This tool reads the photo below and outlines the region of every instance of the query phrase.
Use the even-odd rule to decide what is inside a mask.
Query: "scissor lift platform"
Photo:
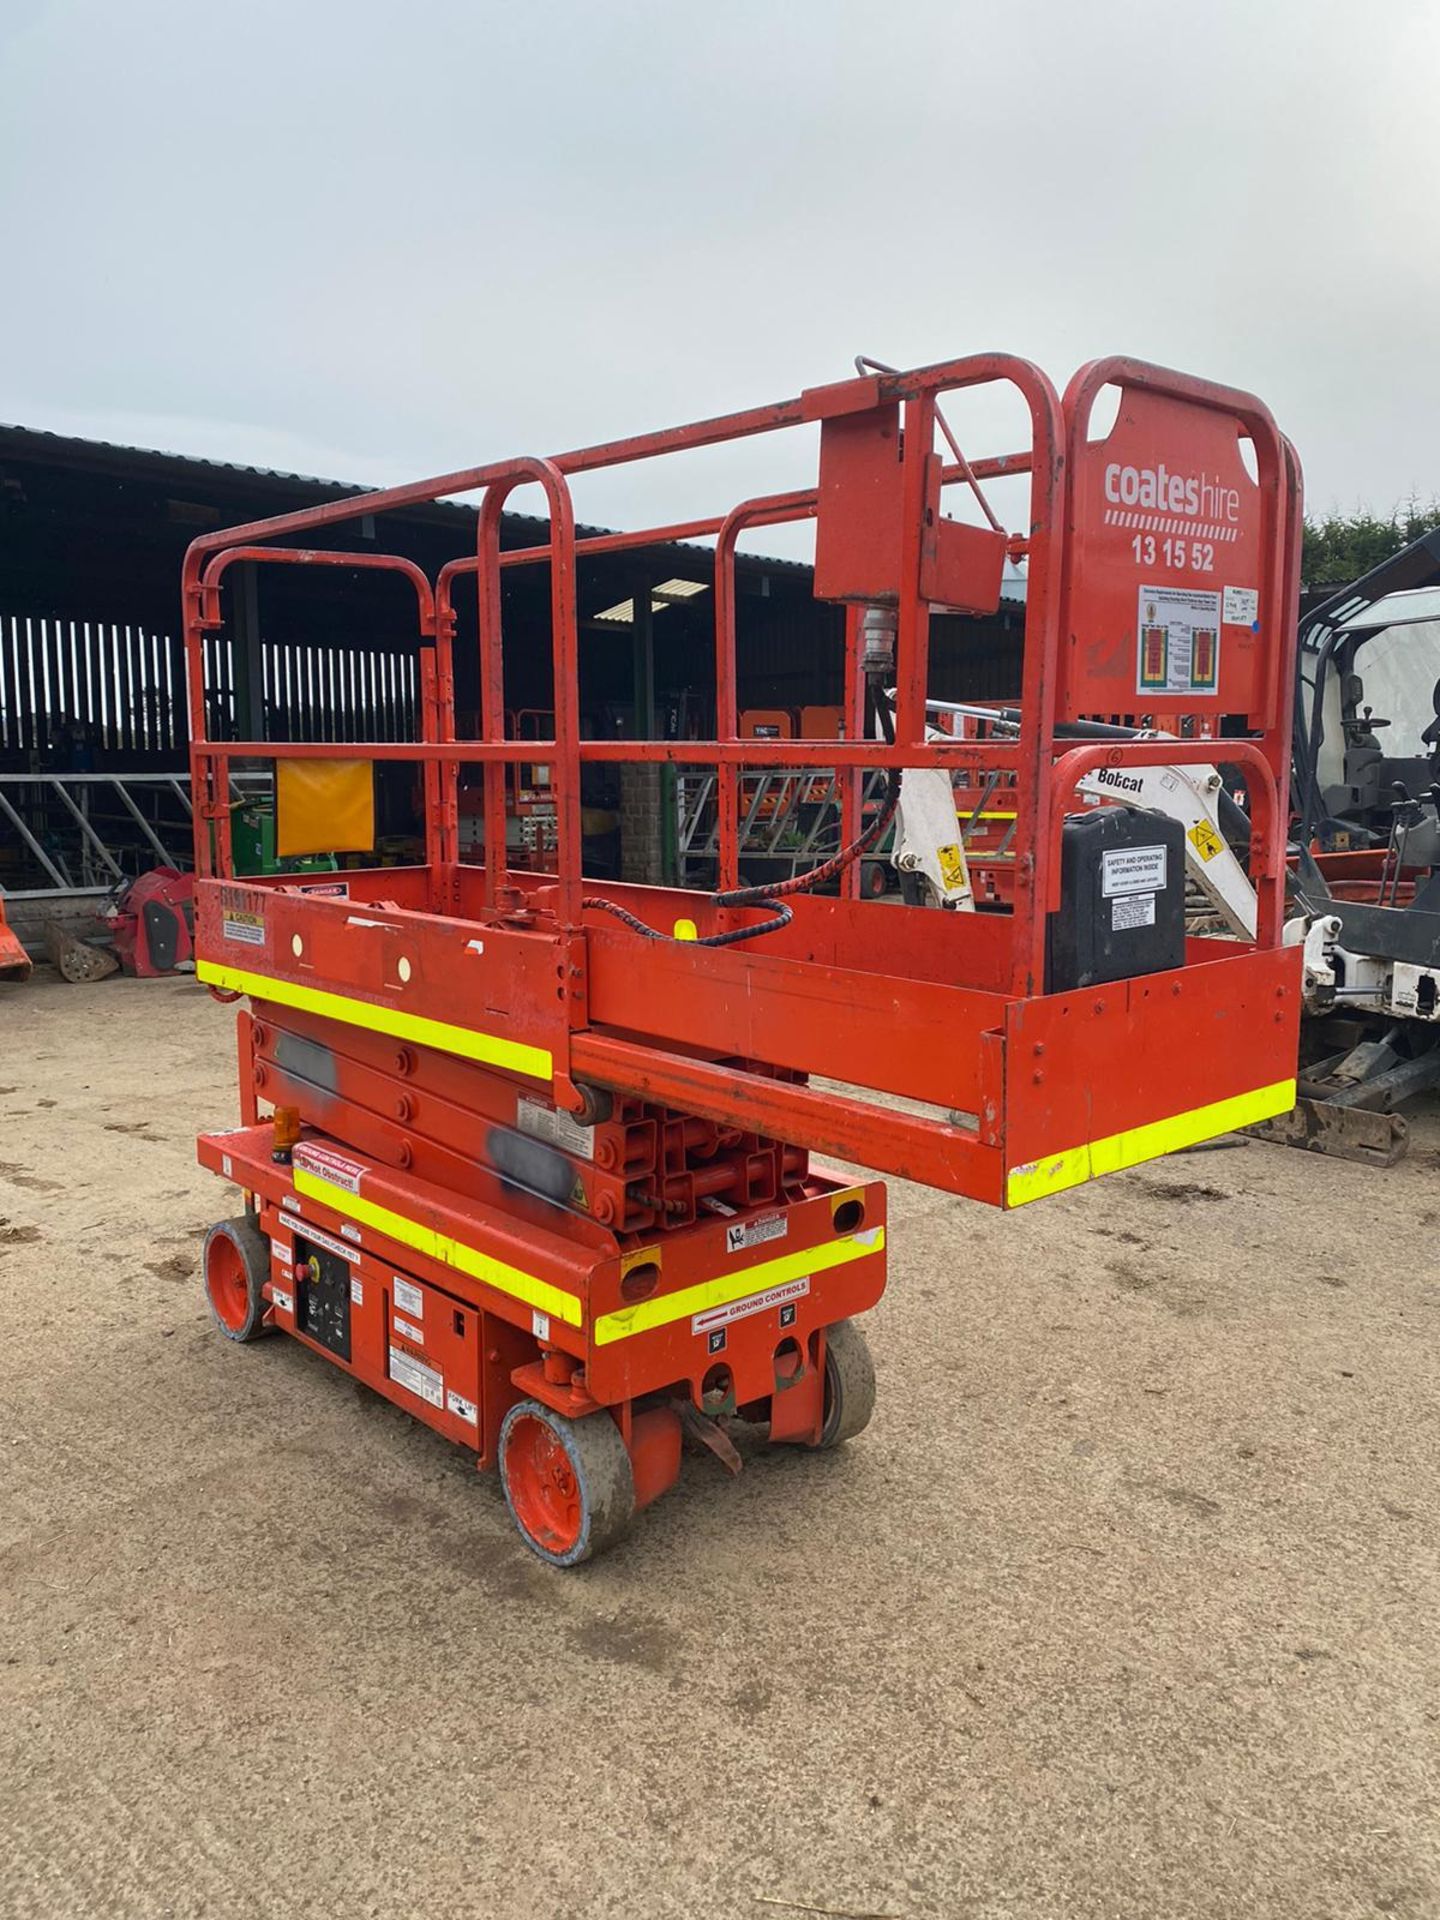
[[[903,375],[869,376],[748,413],[546,460],[513,460],[199,539],[184,578],[197,820],[196,971],[214,993],[239,998],[240,1129],[201,1137],[201,1160],[244,1191],[247,1208],[207,1242],[207,1286],[218,1324],[233,1339],[288,1332],[499,1469],[519,1532],[542,1558],[567,1566],[608,1544],[675,1478],[686,1432],[734,1465],[727,1420],[765,1421],[774,1440],[820,1447],[851,1437],[869,1419],[874,1377],[855,1317],[880,1298],[886,1257],[884,1188],[821,1167],[823,1154],[1012,1208],[1290,1107],[1294,1096],[1299,956],[1280,942],[1299,475],[1289,446],[1253,398],[1124,360],[1093,364],[1060,397],[1027,362],[983,356]],[[1154,921],[1158,892],[1104,896],[1106,970],[1058,978],[1050,932],[1078,910],[1061,872],[1066,808],[1086,772],[1144,765],[1145,743],[1067,740],[1056,729],[1075,715],[1133,705],[1146,674],[1179,672],[1155,634],[1185,637],[1192,693],[1166,687],[1165,704],[1231,722],[1224,758],[1248,788],[1259,927],[1254,943],[1178,942],[1165,965],[1126,963],[1119,931]],[[202,651],[223,626],[222,577],[236,561],[390,568],[415,588],[424,732],[416,743],[282,743],[207,739]],[[837,770],[844,851],[822,869],[840,895],[740,886],[741,789],[776,747],[738,735],[733,554],[745,528],[812,517],[817,523],[816,594],[847,605],[845,738],[784,743],[798,776]],[[718,737],[711,742],[587,741],[578,732],[576,575],[588,552],[714,534]],[[1002,772],[1014,807],[1014,897],[1004,912],[956,914],[858,899],[862,855],[889,823],[885,809],[861,811],[862,782],[912,765],[960,772],[981,792]],[[344,811],[324,796],[376,761],[417,764],[425,799],[425,864],[353,868],[324,882],[234,877],[225,784],[233,763],[260,759],[311,785],[334,836]],[[709,522],[577,539],[569,481],[591,469],[806,423],[820,427],[819,477],[810,491],[758,497]],[[711,894],[592,881],[581,870],[580,769],[603,760],[714,766],[720,886]],[[1021,730],[1014,740],[925,738],[929,609],[985,610],[1007,553],[1029,566]],[[271,542],[472,488],[483,491],[477,551],[431,580],[397,557]],[[513,741],[504,728],[500,579],[507,566],[541,564],[550,573],[555,739]],[[1019,389],[1033,424],[1029,448],[949,465],[934,448],[939,395],[999,381]],[[505,765],[542,755],[553,771],[555,872],[511,871],[504,862]],[[1013,537],[943,516],[943,490],[1018,471],[1030,474],[1030,514]],[[456,736],[454,580],[479,577],[479,737]],[[551,533],[542,547],[500,551],[499,511],[515,486],[545,490]],[[487,866],[460,860],[456,795],[463,767],[483,769]],[[1116,427],[1092,440],[1090,414],[1106,386],[1120,389]],[[1166,743],[1166,760],[1215,759],[1213,739]],[[867,650],[888,625],[895,653],[878,663]]]

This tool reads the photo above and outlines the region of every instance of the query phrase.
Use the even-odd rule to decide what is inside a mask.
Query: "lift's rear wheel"
[[[819,1448],[832,1448],[859,1434],[869,1422],[874,1409],[876,1390],[873,1360],[864,1334],[853,1321],[841,1321],[826,1329],[824,1396],[824,1415]]]
[[[502,1425],[498,1447],[500,1476],[510,1514],[527,1545],[541,1558],[558,1567],[571,1567],[611,1547],[627,1532],[635,1511],[635,1487],[630,1459],[616,1422],[604,1411],[573,1421],[532,1400],[512,1406]]]
[[[208,1303],[221,1333],[236,1342],[247,1342],[267,1331],[262,1322],[267,1307],[261,1291],[270,1274],[270,1250],[268,1241],[249,1214],[214,1224],[206,1235],[203,1257],[204,1284]]]

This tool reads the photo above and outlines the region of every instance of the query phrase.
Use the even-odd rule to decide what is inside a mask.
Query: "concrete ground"
[[[497,1486],[443,1441],[288,1341],[230,1347],[212,1332],[195,1276],[200,1234],[235,1198],[193,1165],[192,1134],[233,1117],[230,1014],[183,979],[70,988],[41,975],[0,999],[0,1913],[29,1916],[676,1916],[752,1920],[818,1913],[1032,1920],[1310,1920],[1439,1914],[1437,1543],[1440,1118],[1422,1117],[1408,1163],[1385,1175],[1256,1144],[1180,1157],[1003,1217],[924,1189],[892,1188],[891,1291],[870,1322],[881,1396],[870,1432],[831,1457],[750,1449],[738,1481],[701,1456],[612,1558],[564,1577],[536,1564],[511,1530]]]

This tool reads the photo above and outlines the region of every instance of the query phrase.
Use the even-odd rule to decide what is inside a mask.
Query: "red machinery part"
[[[18,937],[8,925],[3,899],[0,897],[0,980],[19,982],[28,979],[32,971],[32,963]]]
[[[1129,360],[1093,362],[1060,395],[1028,362],[989,354],[902,374],[873,373],[740,414],[555,457],[502,462],[197,538],[183,568],[196,824],[196,972],[210,988],[249,996],[239,1022],[241,1130],[201,1136],[200,1159],[246,1192],[270,1257],[264,1317],[502,1471],[512,1515],[534,1552],[565,1566],[600,1548],[675,1477],[682,1427],[733,1465],[725,1420],[764,1421],[773,1441],[819,1446],[850,1437],[868,1418],[874,1378],[856,1321],[885,1285],[885,1192],[819,1166],[820,1153],[1012,1207],[1291,1107],[1301,955],[1281,942],[1300,493],[1294,452],[1253,397]],[[858,839],[865,772],[938,766],[1005,821],[1006,881],[985,914],[895,909],[859,900],[860,862],[844,868],[841,898],[787,895],[788,919],[723,897],[738,890],[740,796],[780,749],[738,706],[734,548],[743,530],[816,518],[818,590],[846,600],[845,696],[831,738],[778,736],[794,777],[839,771],[843,846]],[[1248,785],[1257,941],[1170,943],[1184,962],[1059,992],[1047,984],[1048,933],[1062,898],[1060,848],[1080,778],[1154,761],[1153,743],[1063,737],[1070,715],[1175,710],[1194,735],[1165,745],[1166,763],[1210,762],[1227,718],[1226,761]],[[213,741],[207,738],[203,642],[223,626],[222,580],[240,561],[392,568],[415,589],[422,735],[416,743]],[[713,534],[717,735],[711,742],[580,738],[576,569],[589,554]],[[407,760],[421,768],[426,860],[416,867],[352,868],[338,893],[232,874],[226,794],[234,761]],[[718,893],[594,882],[582,872],[581,771],[603,761],[713,766],[720,810]],[[817,484],[746,500],[713,519],[622,534],[577,535],[569,482],[587,471],[802,425],[820,427]],[[931,608],[993,608],[1006,553],[1028,566],[1019,731],[1005,737],[925,736]],[[271,542],[473,489],[481,492],[477,552],[428,580],[409,560]],[[554,737],[516,739],[504,712],[501,578],[508,566],[549,567]],[[1029,445],[969,459],[936,450],[939,395],[1001,384],[1017,390],[1031,419]],[[521,763],[545,766],[555,825],[553,871],[520,871],[506,854],[505,821]],[[944,520],[945,491],[1004,473],[1030,476],[1024,535]],[[456,735],[454,580],[478,579],[479,738]],[[530,483],[547,496],[549,538],[530,548],[500,550],[500,515],[511,490]],[[866,736],[866,680],[893,633],[894,740]],[[485,864],[461,859],[458,791],[477,767]],[[211,1295],[239,1300],[232,1256],[219,1251]],[[1096,400],[1118,388],[1117,426],[1091,438]],[[296,1117],[281,1140],[261,1117],[272,1106]]]
[[[178,966],[193,960],[193,877],[170,867],[157,867],[125,885],[106,917],[112,930],[115,950],[127,975],[153,978],[175,971]]]

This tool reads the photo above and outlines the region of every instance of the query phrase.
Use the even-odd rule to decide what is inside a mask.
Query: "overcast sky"
[[[857,350],[906,365],[992,347],[1028,354],[1062,384],[1082,359],[1123,350],[1254,389],[1299,445],[1312,509],[1440,493],[1439,5],[1433,0],[1003,0],[777,1],[471,0],[0,0],[0,419],[369,482],[403,480],[521,451],[543,453],[761,401],[846,374]],[[799,479],[806,451],[774,443],[684,474],[634,470],[577,491],[581,517],[612,521],[718,509],[737,494]],[[979,438],[1014,438],[989,415],[964,423]]]

